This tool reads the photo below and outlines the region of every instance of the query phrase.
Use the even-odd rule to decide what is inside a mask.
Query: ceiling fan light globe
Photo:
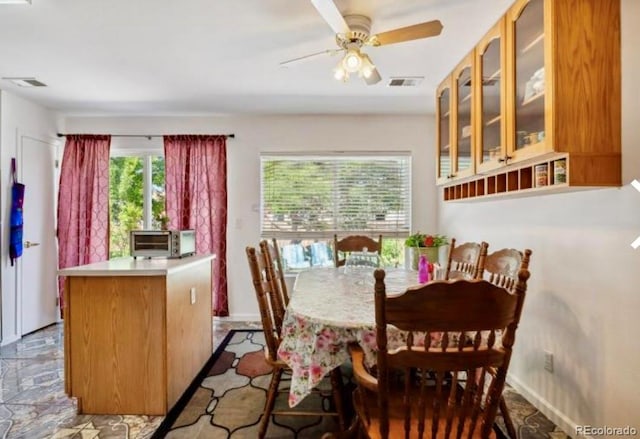
[[[342,81],[346,81],[348,78],[348,72],[340,65],[338,65],[334,70],[334,78],[337,80]]]
[[[365,77],[366,78],[370,78],[373,74],[376,68],[367,54],[363,54],[362,57],[362,65],[360,71],[361,76]]]
[[[359,71],[362,65],[362,58],[360,54],[355,50],[349,50],[346,54],[342,61],[342,64],[345,70],[350,73],[354,73]]]
[[[373,85],[381,81],[381,77],[377,69],[377,68],[374,67],[371,71],[370,75],[367,78],[365,75],[364,79],[367,85]]]

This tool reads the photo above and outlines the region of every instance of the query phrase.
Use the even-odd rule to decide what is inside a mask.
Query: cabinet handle
[[[511,156],[505,156],[504,158],[500,158],[499,161],[500,162],[502,163],[503,162],[505,163],[513,157]]]

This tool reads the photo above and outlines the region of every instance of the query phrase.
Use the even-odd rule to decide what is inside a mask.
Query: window
[[[110,160],[110,258],[125,256],[129,256],[129,231],[137,229],[158,229],[162,227],[161,220],[164,215],[165,207],[164,170],[164,157],[156,155],[146,154],[148,155],[124,156],[113,156]]]
[[[296,256],[291,262],[298,267],[314,265],[326,265],[327,255],[314,252],[311,244],[318,241],[329,243],[335,233],[339,236],[362,234],[374,237],[381,234],[391,245],[392,239],[406,237],[410,232],[411,204],[411,157],[407,154],[388,154],[300,155],[270,154],[261,156],[261,233],[263,237],[272,237],[303,245],[305,252],[296,247],[292,253]],[[387,264],[399,264],[403,251],[389,248],[388,254],[393,254],[392,260],[387,259]],[[290,249],[284,248],[285,255]]]

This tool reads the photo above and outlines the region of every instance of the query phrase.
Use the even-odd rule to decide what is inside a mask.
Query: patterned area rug
[[[192,395],[185,394],[185,400],[178,402],[155,433],[153,438],[192,439],[200,438],[221,439],[253,439],[257,437],[258,425],[263,410],[272,369],[264,361],[264,337],[262,331],[234,330],[227,337],[213,356],[206,369],[206,374]],[[518,394],[507,388],[505,395],[520,438],[549,438],[560,439],[568,437]],[[337,430],[337,424],[334,418],[325,416],[294,416],[274,415],[267,432],[267,438],[272,439],[294,438],[298,439],[319,438],[324,432]],[[329,398],[323,393],[306,398],[295,410],[310,410],[329,409]],[[276,404],[276,409],[287,407],[288,380],[284,377]],[[496,425],[502,426],[500,418]],[[348,369],[344,375],[349,376]]]

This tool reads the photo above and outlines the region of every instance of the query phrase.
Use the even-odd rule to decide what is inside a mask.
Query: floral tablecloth
[[[288,404],[292,407],[298,404],[329,372],[349,359],[348,344],[356,341],[364,350],[367,363],[372,366],[375,362],[376,342],[375,329],[374,277],[372,273],[345,274],[344,268],[316,268],[311,270],[301,272],[297,277],[282,329],[282,339],[278,352],[279,358],[286,362],[292,369],[292,378]],[[386,273],[385,282],[387,295],[399,294],[405,291],[408,286],[417,284],[417,272],[399,269],[388,269]],[[389,348],[406,342],[404,334],[399,331],[389,334]],[[415,344],[424,345],[424,340],[414,340]]]

